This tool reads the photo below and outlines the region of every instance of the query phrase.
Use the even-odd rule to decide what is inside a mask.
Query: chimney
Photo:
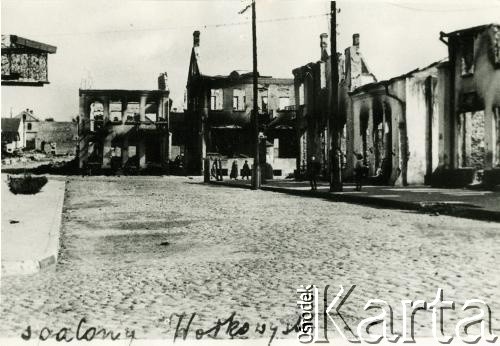
[[[328,34],[326,33],[322,33],[320,36],[321,57],[321,60],[326,61],[328,58]]]
[[[193,34],[193,47],[199,47],[200,43],[200,31],[194,31]]]
[[[164,73],[160,73],[159,77],[158,78],[158,89],[161,90],[168,90],[168,75],[165,71]]]
[[[358,47],[359,49],[360,41],[360,37],[359,33],[354,33],[352,37],[353,37],[353,46]]]

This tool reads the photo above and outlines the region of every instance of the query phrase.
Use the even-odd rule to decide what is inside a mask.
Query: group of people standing
[[[368,166],[366,165],[362,154],[355,154],[356,158],[354,169],[354,178],[356,191],[361,191],[363,182],[368,175]],[[321,164],[317,158],[313,155],[309,161],[307,168],[307,174],[310,181],[311,190],[317,190],[317,180],[321,173]],[[241,173],[242,180],[243,179],[249,180],[251,176],[251,170],[247,160],[245,160]],[[237,180],[239,175],[238,163],[235,159],[232,164],[229,178]],[[212,176],[216,173],[218,169],[216,165],[216,161],[214,161],[214,165],[212,167]]]
[[[217,180],[222,180],[222,164],[220,159],[215,159],[212,164],[210,175]],[[250,179],[251,174],[251,170],[247,160],[246,159],[241,172],[242,179]],[[230,174],[230,179],[237,179],[239,175],[238,165],[237,161],[233,161]]]
[[[362,154],[356,154],[356,160],[354,168],[354,173],[355,187],[356,191],[361,191],[363,182],[368,175],[369,170],[367,165],[365,165]],[[309,177],[311,189],[313,191],[317,190],[317,181],[321,171],[321,164],[314,155],[312,155],[307,168],[307,172]]]
[[[244,179],[249,180],[251,175],[251,170],[248,163],[248,159],[247,161],[246,159],[242,169],[241,175],[242,179]],[[235,179],[236,181],[239,175],[238,165],[237,161],[233,161],[230,174],[230,179]]]

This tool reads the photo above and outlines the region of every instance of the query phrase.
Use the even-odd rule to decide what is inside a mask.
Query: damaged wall
[[[500,147],[498,131],[498,118],[495,114],[495,108],[500,106],[500,65],[498,61],[498,49],[500,38],[500,25],[488,25],[464,30],[448,34],[443,34],[443,37],[449,37],[448,43],[450,55],[451,78],[453,85],[452,113],[454,117],[454,127],[452,131],[453,145],[451,153],[453,157],[453,168],[460,168],[465,155],[460,136],[460,115],[469,112],[484,111],[484,169],[491,169],[500,166]],[[471,128],[474,132],[475,141],[479,141],[476,127],[483,128],[482,123],[475,121]],[[476,149],[475,162],[478,157]],[[468,133],[468,137],[474,133]]]
[[[329,163],[328,151],[331,146],[328,130],[332,100],[331,57],[328,53],[328,34],[320,34],[321,60],[300,67],[293,70],[295,83],[295,101],[297,105],[297,123],[300,152],[298,156],[298,170],[304,169],[308,160],[314,155],[318,158],[322,165],[324,174],[327,174]],[[376,78],[370,71],[360,51],[358,34],[353,34],[353,45],[346,49],[344,55],[337,53],[338,59],[339,80],[338,97],[339,106],[338,123],[338,128],[342,151],[345,159],[344,177],[351,178],[354,161],[354,145],[350,140],[355,138],[353,134],[353,121],[349,115],[352,110],[351,100],[348,93],[357,87],[366,84],[376,82]]]
[[[433,172],[437,169],[443,159],[439,154],[444,138],[443,133],[446,128],[444,113],[445,96],[443,86],[445,74],[440,73],[444,63],[435,63],[426,68],[409,73],[389,80],[360,87],[350,94],[350,114],[347,120],[348,130],[347,152],[348,160],[346,176],[352,175],[355,161],[354,153],[363,154],[373,181],[382,184],[392,184],[401,185],[429,183]],[[390,168],[390,174],[386,172]]]
[[[55,143],[55,150],[57,155],[65,155],[67,154],[74,155],[76,151],[77,129],[77,122],[50,122],[44,121],[42,122],[36,122],[32,123],[37,132],[34,137],[35,141],[35,149],[42,151],[45,151],[44,144]]]

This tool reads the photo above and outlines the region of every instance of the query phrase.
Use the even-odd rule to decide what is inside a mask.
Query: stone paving
[[[355,326],[361,319],[375,315],[362,309],[367,300],[373,298],[384,299],[394,308],[396,321],[401,321],[401,299],[433,301],[438,287],[443,288],[445,298],[456,301],[458,311],[466,299],[483,298],[492,308],[494,331],[500,327],[500,228],[498,224],[443,216],[433,216],[395,210],[386,210],[269,192],[204,185],[198,180],[179,177],[71,177],[67,185],[59,263],[55,269],[30,276],[2,278],[0,336],[18,338],[28,325],[37,333],[44,325],[54,330],[66,327],[74,330],[82,317],[86,317],[86,324],[119,331],[134,329],[137,338],[172,338],[177,317],[170,318],[172,313],[196,313],[189,336],[194,338],[194,328],[211,328],[218,318],[225,319],[234,311],[238,320],[251,323],[249,337],[262,337],[255,332],[256,323],[279,326],[283,331],[288,323],[294,323],[298,315],[296,289],[302,284],[332,285],[331,291],[335,295],[339,285],[358,285],[343,308],[347,321]],[[422,312],[417,318],[417,335],[430,335],[430,313]],[[460,312],[449,312],[446,328],[452,331]],[[395,322],[396,331],[401,330],[400,322]]]
[[[367,185],[363,186],[362,191],[355,191],[355,186],[351,183],[343,183],[343,192],[334,192],[333,195],[340,195],[364,197],[406,202],[411,202],[428,204],[435,203],[444,203],[458,207],[469,208],[472,210],[493,212],[500,215],[500,191],[495,191],[460,188],[434,188],[427,186],[373,186]],[[310,185],[308,181],[299,181],[274,179],[276,180],[268,180],[263,186],[271,188],[276,188],[289,190],[310,191]],[[239,180],[225,179],[222,183],[227,185],[244,186],[250,186],[251,182],[248,180],[237,179]],[[329,192],[329,182],[320,181],[318,184],[318,192]]]

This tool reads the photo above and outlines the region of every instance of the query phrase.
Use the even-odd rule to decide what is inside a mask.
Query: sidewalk
[[[65,188],[65,181],[61,181],[50,179],[40,192],[34,195],[15,195],[9,191],[7,183],[7,175],[2,174],[2,190],[1,205],[2,209],[1,234],[1,249],[2,275],[30,274],[35,273],[44,268],[56,263],[59,246],[59,237]]]
[[[323,198],[335,201],[371,205],[377,207],[413,210],[437,215],[441,214],[488,221],[500,222],[500,192],[471,190],[465,189],[447,189],[431,188],[427,186],[410,186],[406,187],[386,186],[364,186],[362,191],[355,191],[354,184],[344,184],[343,192],[329,192],[329,185],[325,182],[318,182],[318,191],[310,191],[309,181],[299,182],[291,180],[270,180],[262,185],[262,190],[284,193],[300,196]],[[250,181],[244,180],[225,180],[221,182],[211,181],[212,184],[235,187],[251,188]]]

